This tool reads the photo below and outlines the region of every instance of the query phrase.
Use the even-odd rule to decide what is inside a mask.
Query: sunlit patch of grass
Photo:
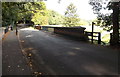
[[[34,27],[29,27],[30,29],[34,29]]]
[[[110,39],[110,34],[107,34],[102,37],[102,41],[106,43],[109,43]]]

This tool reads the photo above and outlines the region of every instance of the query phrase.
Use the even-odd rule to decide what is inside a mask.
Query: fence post
[[[101,33],[99,31],[98,36],[98,44],[101,44]]]
[[[96,23],[92,22],[92,39],[91,40],[93,45],[93,38],[94,26],[94,24]]]
[[[110,33],[110,45],[114,44],[113,43],[113,37],[112,39],[113,33]]]

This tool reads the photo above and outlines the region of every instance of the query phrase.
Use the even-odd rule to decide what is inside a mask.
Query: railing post
[[[98,44],[101,44],[101,33],[99,31],[98,36]]]

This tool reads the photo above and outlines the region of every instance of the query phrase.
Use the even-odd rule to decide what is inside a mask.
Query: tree
[[[21,8],[22,10],[23,8],[23,4],[25,3],[22,4],[18,2],[2,2],[2,24],[4,25],[8,25],[12,23],[14,20],[15,22],[19,19],[18,14]]]
[[[93,10],[96,11],[98,15],[98,17],[100,21],[103,20],[103,24],[104,23],[107,25],[102,24],[106,27],[109,27],[110,24],[111,26],[110,30],[111,29],[113,28],[113,35],[111,39],[112,39],[111,42],[112,40],[112,44],[117,45],[118,45],[119,41],[119,37],[120,39],[119,34],[119,25],[120,19],[119,21],[120,15],[119,16],[120,8],[119,10],[120,4],[120,2],[109,2],[108,6],[105,8],[109,8],[107,9],[110,10],[112,9],[113,11],[114,12],[109,15],[105,15],[100,13],[100,11],[102,8],[102,3],[98,1],[90,0],[90,3],[89,4],[93,6]],[[101,5],[101,8],[98,8],[97,4],[98,6],[98,4]],[[94,9],[95,7],[95,10]]]
[[[47,10],[39,10],[35,13],[34,14],[32,17],[32,20],[35,24],[46,25],[48,24],[48,19]]]
[[[119,33],[119,28],[120,30],[119,23],[119,5],[118,7],[119,3],[117,2],[113,2],[113,15],[112,19],[113,25],[113,35],[111,43],[113,45],[118,45],[119,43],[119,36],[120,38]]]
[[[48,23],[51,25],[59,25],[63,23],[63,16],[55,11],[53,10],[48,10]]]
[[[78,26],[79,24],[80,18],[79,20],[78,16],[76,12],[77,12],[76,6],[72,5],[74,4],[72,2],[67,8],[65,12],[65,16],[64,21],[66,22],[62,23],[67,27],[69,27]]]
[[[0,27],[2,27],[2,12],[1,1],[0,4]]]
[[[12,24],[14,21],[16,25],[17,21],[25,19],[25,22],[27,20],[31,21],[32,17],[36,15],[35,14],[38,12],[36,11],[45,10],[46,8],[46,6],[44,2],[2,2],[2,24],[6,26]]]
[[[44,2],[37,2],[37,5],[39,5],[35,10],[33,9],[30,10],[34,10],[33,13],[32,20],[35,24],[46,25],[48,24],[48,12],[46,8],[46,6]],[[36,5],[36,4],[35,3],[35,5]]]
[[[100,0],[102,1],[98,0],[89,0],[89,4],[93,6],[92,7],[94,14],[95,14],[99,15],[97,16],[97,20],[96,21],[98,25],[102,27],[106,30],[112,30],[113,28],[112,23],[113,25],[112,21],[113,13],[107,13],[105,14],[100,11],[103,10],[113,10],[113,2],[109,2],[108,0]],[[120,15],[119,18],[120,19]],[[120,11],[120,10],[119,9],[119,11]],[[119,20],[119,21],[120,21],[120,20]]]

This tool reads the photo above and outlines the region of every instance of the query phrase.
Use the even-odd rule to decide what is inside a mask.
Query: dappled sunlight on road
[[[33,35],[27,35],[26,38],[31,37],[33,37]]]
[[[76,47],[73,49],[80,50],[80,48]]]
[[[31,27],[27,27],[29,28],[23,28],[19,30],[23,31],[21,30],[25,31],[23,30],[27,31],[25,30],[34,31],[40,31]]]
[[[75,56],[77,54],[74,52],[68,52],[68,55]]]

